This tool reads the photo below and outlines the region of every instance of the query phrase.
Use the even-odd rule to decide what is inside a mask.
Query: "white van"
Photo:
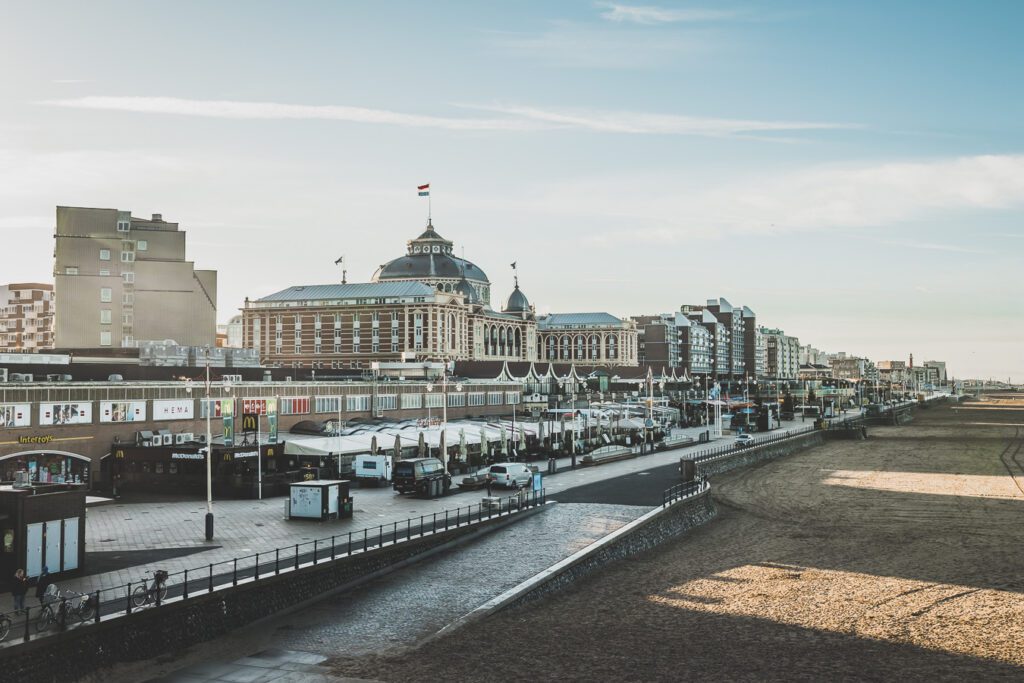
[[[392,482],[392,457],[388,455],[379,455],[361,454],[356,456],[353,466],[355,476],[360,485],[370,485],[375,486]]]

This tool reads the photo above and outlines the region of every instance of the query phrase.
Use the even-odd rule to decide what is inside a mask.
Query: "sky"
[[[430,182],[434,226],[489,275],[496,305],[512,290],[511,262],[517,261],[522,288],[539,313],[604,310],[620,316],[669,312],[719,296],[754,309],[759,321],[827,351],[885,359],[945,360],[953,376],[1024,379],[1024,118],[1022,2],[800,2],[311,2],[0,2],[0,237],[5,245],[0,282],[51,280],[56,205],[118,208],[142,217],[158,212],[188,232],[187,258],[219,272],[218,318],[226,322],[245,302],[293,285],[340,281],[336,259],[344,254],[350,281],[368,281],[378,266],[401,254],[426,223],[427,206],[415,186]]]

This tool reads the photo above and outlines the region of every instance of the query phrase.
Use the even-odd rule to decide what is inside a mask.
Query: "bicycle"
[[[153,574],[153,580],[147,587],[147,580],[143,579],[142,583],[133,590],[131,596],[132,605],[137,608],[154,601],[160,603],[166,599],[167,591],[166,581],[168,577],[168,572],[161,570],[157,570],[152,572],[146,572]]]
[[[75,623],[82,623],[92,619],[95,614],[95,606],[88,594],[61,591],[55,590],[52,594],[48,593],[49,598],[40,611],[36,626],[38,632],[46,631],[50,626],[62,622],[66,626]]]

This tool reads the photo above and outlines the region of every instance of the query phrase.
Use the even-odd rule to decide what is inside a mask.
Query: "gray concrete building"
[[[796,380],[800,369],[800,343],[797,337],[786,335],[781,329],[760,327],[761,336],[764,341],[764,377],[777,380]]]
[[[149,219],[132,217],[128,210],[58,206],[56,211],[55,282],[56,315],[55,326],[55,346],[64,349],[136,346],[140,340],[172,340],[183,346],[214,346],[216,334],[217,273],[213,270],[198,270],[185,257],[186,233],[156,213]]]

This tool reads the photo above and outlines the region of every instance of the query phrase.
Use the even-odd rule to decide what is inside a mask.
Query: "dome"
[[[503,311],[509,313],[515,313],[530,312],[530,305],[527,298],[519,288],[517,283],[514,290],[510,295],[504,307]]]
[[[372,280],[377,281],[404,279],[422,279],[428,281],[439,278],[457,279],[462,278],[482,284],[490,284],[486,275],[477,265],[453,255],[453,243],[439,235],[435,230],[432,223],[428,223],[425,231],[416,238],[408,242],[406,255],[385,263],[375,274]]]
[[[480,303],[479,298],[476,291],[470,283],[463,277],[457,284],[454,291],[463,296],[467,304],[475,304]]]

